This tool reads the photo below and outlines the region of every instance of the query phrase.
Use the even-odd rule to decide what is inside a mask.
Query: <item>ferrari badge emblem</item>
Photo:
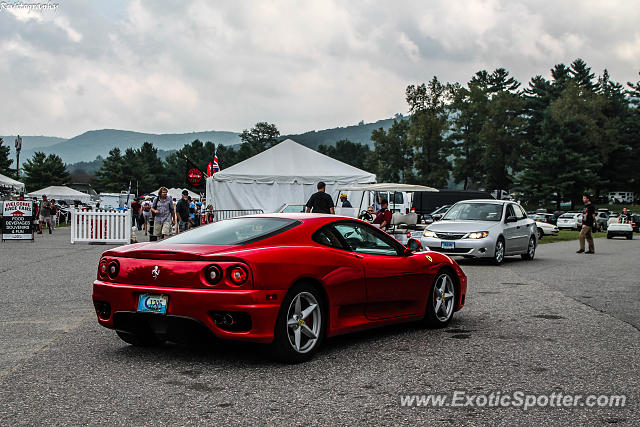
[[[159,266],[155,265],[152,271],[152,276],[154,280],[157,279],[160,273]]]
[[[426,259],[428,259],[429,262],[433,262],[432,257],[428,255],[425,255]]]

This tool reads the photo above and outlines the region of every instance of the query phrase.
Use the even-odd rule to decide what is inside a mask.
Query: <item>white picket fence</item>
[[[131,216],[130,212],[109,211],[79,211],[72,208],[71,221],[71,243],[82,242],[111,243],[122,243],[129,244],[131,236]]]

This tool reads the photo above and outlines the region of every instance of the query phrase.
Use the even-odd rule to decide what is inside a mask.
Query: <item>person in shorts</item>
[[[51,227],[51,202],[48,200],[46,195],[43,195],[39,207],[39,229],[38,234],[42,234],[43,224],[48,224],[49,228],[49,234],[53,233],[52,232]]]
[[[169,235],[170,235],[172,226],[176,224],[176,217],[175,210],[172,199],[168,195],[168,189],[165,187],[161,187],[158,197],[154,201],[151,210],[155,216],[153,225],[154,229],[154,235],[160,239],[160,240]]]

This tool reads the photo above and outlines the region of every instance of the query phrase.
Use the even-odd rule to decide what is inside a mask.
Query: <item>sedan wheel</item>
[[[275,328],[274,347],[276,357],[280,360],[286,362],[300,362],[310,359],[317,350],[323,337],[325,328],[324,323],[324,307],[320,296],[315,288],[309,285],[298,285],[290,291],[282,304]]]
[[[496,243],[493,260],[495,265],[501,265],[504,261],[504,252],[505,254],[504,240],[500,237]]]
[[[538,240],[543,239],[541,238],[545,235],[544,234],[541,228],[537,228],[537,234]]]
[[[426,309],[425,322],[429,327],[444,327],[451,321],[454,311],[456,298],[456,289],[450,273],[446,272],[442,272],[436,276],[431,288],[430,297],[428,301]]]
[[[533,260],[535,256],[536,246],[535,238],[531,235],[529,242],[527,250],[527,252],[523,254],[521,254],[522,259],[529,260]]]

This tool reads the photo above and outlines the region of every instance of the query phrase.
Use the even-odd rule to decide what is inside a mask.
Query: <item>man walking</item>
[[[153,234],[161,240],[162,239],[170,234],[172,226],[176,224],[175,212],[172,199],[168,197],[168,189],[165,187],[161,187],[158,197],[153,201],[152,211],[155,216],[153,227],[154,227]]]
[[[39,229],[38,234],[42,234],[43,224],[48,224],[49,228],[49,234],[53,233],[52,232],[51,225],[51,203],[47,200],[47,196],[43,194],[42,199],[39,208]]]
[[[311,212],[316,213],[335,214],[334,205],[333,201],[330,195],[326,194],[325,190],[327,185],[323,182],[319,182],[317,185],[317,189],[318,191],[311,196],[306,205],[307,209],[306,210],[307,213]]]
[[[595,217],[596,213],[595,208],[591,202],[589,195],[584,195],[583,200],[585,204],[585,208],[583,216],[582,228],[579,237],[579,249],[576,253],[582,253],[593,254],[595,249],[592,235],[592,231],[596,220]],[[585,238],[588,243],[589,250],[585,252]]]
[[[189,223],[189,212],[188,191],[183,189],[181,199],[177,202],[176,207],[176,213],[178,221],[178,233],[185,231],[187,231]]]

